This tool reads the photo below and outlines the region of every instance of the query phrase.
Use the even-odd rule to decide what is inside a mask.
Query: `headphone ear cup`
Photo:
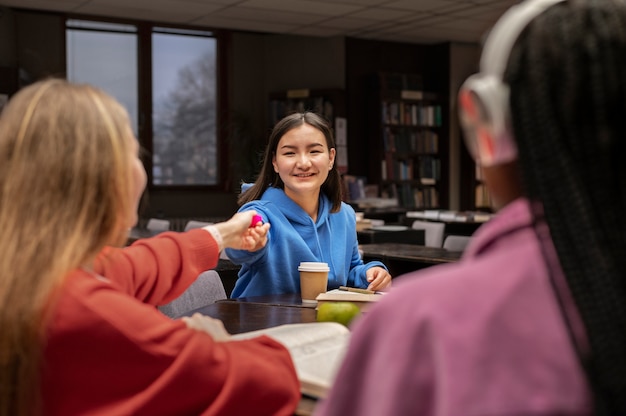
[[[460,120],[464,130],[467,148],[478,164],[482,166],[491,166],[511,162],[517,158],[517,149],[510,130],[510,123],[508,103],[508,87],[500,82],[496,77],[476,74],[467,79],[459,91]]]

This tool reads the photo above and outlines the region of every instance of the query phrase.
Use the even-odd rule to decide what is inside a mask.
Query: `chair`
[[[441,248],[443,243],[443,239],[445,227],[445,223],[439,222],[433,222],[427,221],[415,220],[412,224],[412,229],[423,229],[425,236],[425,246],[436,247]]]
[[[443,243],[443,248],[452,251],[463,251],[466,247],[471,239],[471,236],[452,235],[448,235],[445,239]]]
[[[188,231],[192,229],[201,228],[205,227],[206,226],[214,224],[213,222],[205,222],[203,221],[189,220],[184,229],[184,231]],[[219,258],[222,259],[229,260],[227,255],[225,251],[221,250]]]
[[[184,231],[188,231],[192,229],[198,228],[202,228],[209,225],[214,224],[211,222],[207,222],[201,221],[191,220],[189,221],[188,221],[184,229]]]
[[[162,313],[174,319],[184,316],[191,311],[223,299],[227,298],[223,284],[219,274],[214,270],[209,270],[200,274],[194,283],[187,288],[180,296],[168,304],[157,307]]]
[[[162,219],[150,218],[147,223],[146,228],[151,231],[156,232],[160,232],[169,231],[170,229],[170,222],[171,221]]]

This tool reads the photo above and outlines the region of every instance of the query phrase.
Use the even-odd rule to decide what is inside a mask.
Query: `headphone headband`
[[[480,72],[469,77],[462,86],[459,93],[461,123],[464,129],[467,148],[478,164],[484,166],[496,165],[514,161],[517,156],[517,149],[510,130],[509,87],[502,81],[512,47],[521,33],[532,20],[552,6],[566,0],[527,0],[508,9],[496,23],[489,34],[484,46],[480,61]]]
[[[494,75],[502,79],[511,50],[516,40],[527,25],[536,17],[553,5],[566,0],[528,0],[511,7],[503,14],[493,27],[489,34],[484,46],[480,62],[480,73]]]

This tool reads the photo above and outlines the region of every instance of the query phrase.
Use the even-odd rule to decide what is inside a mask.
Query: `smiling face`
[[[324,134],[313,126],[305,123],[286,132],[281,138],[276,149],[272,163],[275,171],[280,177],[284,184],[284,190],[287,196],[297,202],[311,198],[317,201],[321,187],[326,180],[335,160],[335,148],[329,149]]]

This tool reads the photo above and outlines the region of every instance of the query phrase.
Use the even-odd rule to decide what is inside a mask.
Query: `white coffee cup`
[[[301,262],[298,268],[300,275],[301,296],[303,303],[317,303],[316,298],[319,294],[327,291],[328,276],[329,268],[328,264],[323,262]]]

